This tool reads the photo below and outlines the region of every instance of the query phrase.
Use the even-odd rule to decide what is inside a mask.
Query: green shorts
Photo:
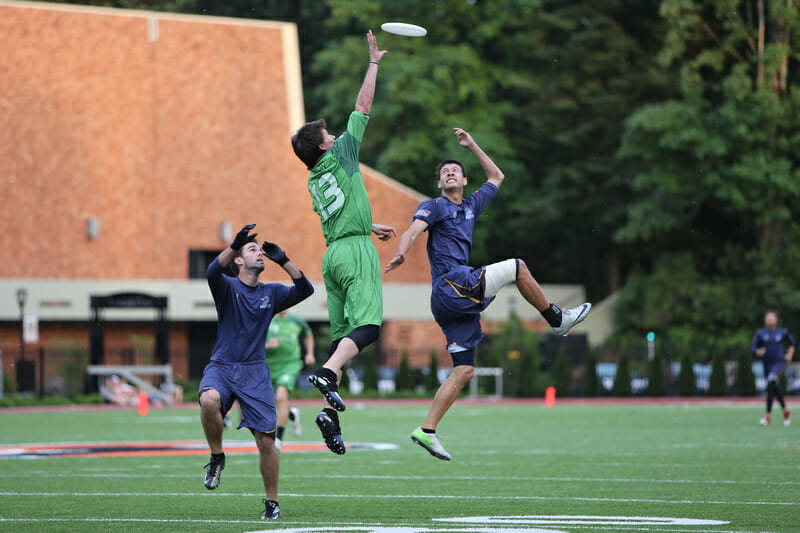
[[[303,368],[303,361],[298,358],[290,361],[283,360],[271,361],[267,358],[267,364],[269,368],[273,390],[277,389],[278,386],[285,386],[290,393],[294,390],[298,377]]]
[[[383,304],[380,265],[377,252],[369,236],[352,236],[337,240],[330,244],[323,258],[322,269],[327,295],[327,301],[332,339],[336,340],[342,338],[358,327],[368,325],[382,325]]]

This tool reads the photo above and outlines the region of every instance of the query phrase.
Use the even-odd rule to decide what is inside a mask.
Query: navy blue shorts
[[[765,377],[768,381],[773,380],[777,380],[783,370],[785,366],[785,360],[781,359],[780,360],[768,361],[766,359],[763,361],[764,367],[764,373]]]
[[[485,284],[485,267],[474,269],[467,266],[455,268],[433,283],[431,297],[431,308],[433,316],[445,335],[449,351],[453,352],[471,349],[477,346],[483,338],[483,334],[480,324],[480,314],[495,298],[484,298]]]
[[[268,367],[265,362],[245,363],[223,363],[211,361],[204,370],[199,389],[202,395],[203,389],[214,388],[220,395],[223,415],[229,411],[234,401],[238,400],[241,408],[242,419],[237,429],[246,428],[266,433],[276,431],[276,416],[274,394]]]

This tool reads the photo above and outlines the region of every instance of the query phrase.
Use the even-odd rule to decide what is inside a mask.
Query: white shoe
[[[771,415],[767,414],[759,420],[759,424],[763,426],[768,426],[770,423],[770,416]]]
[[[279,453],[281,451],[282,443],[281,439],[277,438],[275,440],[275,447]]]
[[[566,336],[570,329],[584,320],[588,315],[592,307],[590,303],[585,303],[580,306],[572,309],[562,310],[562,322],[560,326],[553,328],[553,332],[557,335]]]
[[[783,424],[785,427],[789,427],[791,422],[790,415],[791,417],[791,413],[790,409],[786,408],[783,413]]]
[[[295,407],[290,407],[290,415],[289,417],[292,434],[296,437],[300,437],[302,434],[302,428],[300,422],[300,417],[299,410]]]
[[[411,437],[412,441],[419,445],[429,452],[433,456],[442,460],[451,461],[451,456],[443,447],[439,441],[438,435],[425,433],[420,426],[412,432]]]

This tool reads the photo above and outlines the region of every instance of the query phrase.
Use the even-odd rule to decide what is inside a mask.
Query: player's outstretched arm
[[[407,231],[401,236],[397,247],[396,254],[384,269],[384,273],[387,273],[401,265],[405,260],[406,255],[417,239],[428,227],[428,223],[419,219],[415,219],[409,227]]]
[[[454,132],[458,138],[459,144],[467,148],[474,153],[486,174],[489,181],[499,188],[504,179],[504,174],[492,160],[480,147],[473,139],[469,133],[461,128],[454,128]]]
[[[368,30],[367,37],[369,48],[369,65],[355,104],[355,110],[362,113],[369,114],[373,102],[375,90],[378,68],[378,64],[384,55],[388,53],[386,50],[378,50],[376,39],[371,30]]]
[[[276,244],[265,240],[262,245],[262,251],[266,257],[280,266],[294,279],[299,279],[303,277],[302,273],[289,259],[284,251]]]

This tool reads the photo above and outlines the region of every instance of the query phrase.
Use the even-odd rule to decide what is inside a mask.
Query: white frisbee
[[[399,22],[388,22],[381,25],[383,31],[399,35],[411,37],[419,37],[427,35],[427,29],[417,25]]]

